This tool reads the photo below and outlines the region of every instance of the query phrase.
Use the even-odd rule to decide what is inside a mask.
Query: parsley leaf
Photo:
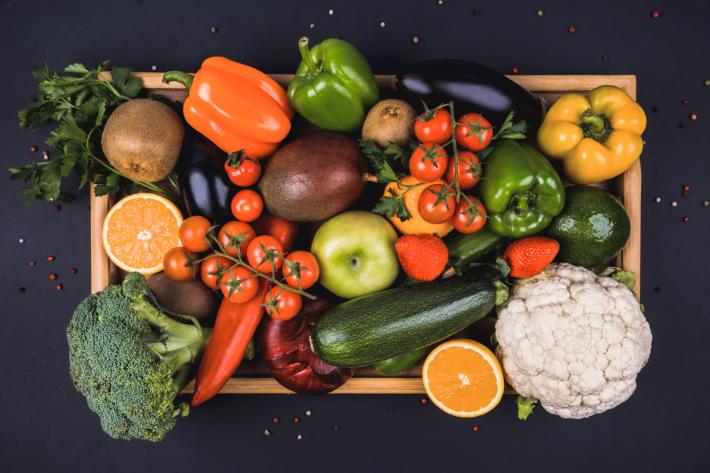
[[[411,215],[406,206],[404,199],[405,192],[398,194],[394,193],[390,188],[389,194],[382,197],[377,203],[373,209],[372,212],[389,217],[398,217],[402,222],[410,219]]]
[[[380,183],[398,181],[398,176],[393,168],[387,155],[375,142],[367,140],[359,140],[359,144],[362,151],[369,163],[372,170]]]

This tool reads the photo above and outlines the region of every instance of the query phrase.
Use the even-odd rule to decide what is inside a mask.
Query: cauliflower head
[[[602,277],[584,268],[564,263],[550,265],[540,276],[516,284],[508,301],[499,307],[496,328],[496,337],[499,344],[498,351],[508,381],[520,395],[536,397],[545,410],[565,418],[579,419],[603,412],[620,404],[629,398],[636,388],[636,377],[649,358],[652,338],[650,328],[633,293],[623,285],[610,277]]]

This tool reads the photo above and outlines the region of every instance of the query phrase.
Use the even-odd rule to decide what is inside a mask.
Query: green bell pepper
[[[548,226],[553,218],[561,212],[564,206],[565,196],[564,188],[559,176],[547,158],[530,145],[512,140],[504,139],[495,144],[495,148],[487,157],[484,164],[484,176],[481,182],[480,195],[489,215],[489,226],[496,234],[518,238],[538,233]]]
[[[379,91],[371,69],[363,55],[351,44],[340,39],[330,38],[308,50],[308,38],[304,37],[299,40],[299,49],[302,56],[302,60],[288,88],[288,99],[296,111],[310,122],[319,127],[331,131],[354,132],[363,124],[367,110],[379,100]]]
[[[386,375],[396,375],[413,367],[423,358],[427,355],[432,348],[431,346],[421,348],[410,351],[379,362],[374,365],[374,368],[379,372]]]

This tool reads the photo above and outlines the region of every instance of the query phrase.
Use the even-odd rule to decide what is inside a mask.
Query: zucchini
[[[495,307],[496,291],[490,272],[478,271],[473,273],[427,283],[408,285],[360,297],[343,303],[327,311],[316,323],[311,335],[312,348],[318,357],[331,364],[342,367],[360,367],[373,364],[406,352],[426,347],[451,336],[485,316]]]
[[[474,233],[470,234],[457,234],[446,241],[449,254],[448,266],[452,267],[461,272],[468,268],[470,264],[481,260],[489,253],[506,242],[507,238],[494,233],[486,226]]]

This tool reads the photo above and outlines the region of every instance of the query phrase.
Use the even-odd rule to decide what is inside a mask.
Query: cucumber
[[[427,283],[404,286],[360,297],[341,304],[327,311],[316,323],[311,335],[312,348],[318,357],[331,364],[342,367],[360,367],[370,365],[406,352],[426,347],[451,336],[485,316],[495,307],[496,290],[489,272],[478,271],[464,275]]]
[[[479,261],[489,253],[506,242],[507,238],[493,233],[487,226],[474,233],[470,234],[457,234],[446,241],[449,254],[449,260],[448,265],[459,271],[463,271],[472,263]]]

